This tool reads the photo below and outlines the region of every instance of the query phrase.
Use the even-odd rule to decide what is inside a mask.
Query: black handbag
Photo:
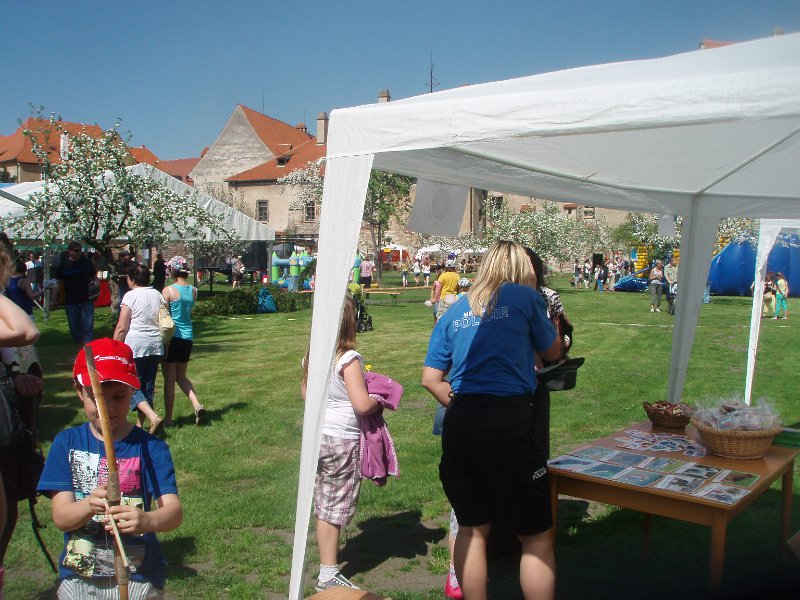
[[[12,401],[0,385],[0,449],[13,449],[19,446],[23,439],[25,434],[24,425],[21,419],[16,406],[12,405]]]
[[[586,360],[582,357],[572,359],[568,359],[552,366],[546,366],[536,373],[539,384],[543,385],[550,391],[561,391],[573,389],[576,385],[578,370]]]

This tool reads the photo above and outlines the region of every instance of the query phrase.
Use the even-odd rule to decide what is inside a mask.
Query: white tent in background
[[[132,174],[156,181],[159,185],[168,189],[181,196],[192,195],[195,202],[211,214],[222,215],[223,228],[236,232],[242,240],[253,241],[272,241],[276,238],[274,230],[226,204],[212,197],[145,163],[126,167]],[[0,218],[8,218],[23,215],[28,197],[43,190],[45,184],[41,181],[16,184],[0,189]],[[177,241],[192,241],[196,239],[215,239],[210,230],[205,229],[199,237],[188,236],[183,232],[173,232],[171,239]],[[40,237],[42,230],[42,224],[32,223],[30,227],[32,237]]]
[[[675,319],[667,399],[680,401],[718,222],[722,216],[793,218],[800,212],[800,37],[795,34],[651,60],[601,65],[449,90],[393,102],[338,110],[331,113],[319,246],[315,311],[312,324],[310,364],[299,479],[290,598],[301,598],[308,524],[326,391],[345,290],[357,241],[368,180],[372,168],[444,183],[614,208],[684,216],[681,255],[681,298]]]
[[[752,388],[760,331],[763,302],[763,293],[768,257],[780,233],[789,233],[800,234],[800,220],[789,220],[761,219],[755,266],[753,303],[751,317],[744,399],[749,405],[751,401]]]

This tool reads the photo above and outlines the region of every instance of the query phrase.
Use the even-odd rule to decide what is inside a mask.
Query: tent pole
[[[691,214],[684,218],[682,227],[681,256],[694,257],[691,262],[685,261],[680,265],[678,297],[674,322],[668,384],[668,401],[672,403],[680,403],[700,310],[702,295],[706,285],[710,266],[710,259],[717,236],[717,228],[721,217],[700,214],[700,195],[695,195],[692,200]]]

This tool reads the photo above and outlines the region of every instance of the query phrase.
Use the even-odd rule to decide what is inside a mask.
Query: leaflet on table
[[[638,430],[625,430],[626,436],[614,438],[618,446],[627,449],[672,452],[682,451],[689,456],[703,456],[707,453],[704,446],[684,435],[662,432],[646,432]]]
[[[675,474],[679,474],[688,475],[705,479],[711,479],[720,473],[721,469],[716,467],[690,462],[675,471]]]
[[[691,494],[699,487],[707,481],[703,479],[686,475],[666,475],[662,480],[656,483],[655,488],[661,489],[677,493],[687,494]]]
[[[644,468],[662,473],[671,473],[681,468],[687,464],[686,462],[677,459],[661,457],[650,457],[638,467]]]
[[[548,461],[548,466],[574,472],[582,472],[588,468],[601,464],[594,459],[578,457],[569,455],[563,455]]]
[[[719,483],[710,483],[693,493],[695,496],[722,503],[731,505],[736,503],[751,492],[749,490],[738,487],[726,485]]]
[[[759,475],[750,473],[732,470],[722,470],[717,476],[712,479],[713,482],[745,488],[752,486],[759,478]]]

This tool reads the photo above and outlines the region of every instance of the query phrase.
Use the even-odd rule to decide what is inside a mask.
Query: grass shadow
[[[197,546],[195,538],[191,537],[178,537],[167,540],[160,541],[164,555],[168,557],[167,574],[168,579],[191,579],[198,576],[198,571],[187,564],[186,557],[193,554],[196,550]]]
[[[430,528],[421,523],[421,511],[407,511],[393,515],[369,519],[358,524],[359,533],[348,540],[343,546],[341,559],[348,564],[343,570],[346,574],[363,573],[374,569],[389,559],[397,557],[410,559],[427,556],[429,543],[437,543],[445,537],[446,531],[440,527]]]

